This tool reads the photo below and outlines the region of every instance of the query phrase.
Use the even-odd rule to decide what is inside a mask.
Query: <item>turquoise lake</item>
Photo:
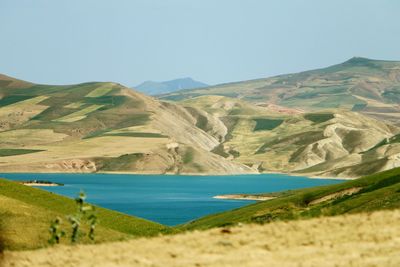
[[[216,195],[242,193],[255,193],[272,192],[339,183],[344,180],[322,179],[312,179],[305,177],[297,177],[278,174],[242,175],[220,176],[196,176],[174,175],[134,175],[112,174],[61,174],[5,173],[0,176],[13,180],[45,180],[64,184],[64,186],[54,187],[39,187],[45,190],[69,197],[75,197],[82,189],[87,195],[87,201],[100,206],[151,220],[167,225],[175,225],[187,222],[202,216],[240,207],[255,202],[244,200],[224,200],[211,198]]]

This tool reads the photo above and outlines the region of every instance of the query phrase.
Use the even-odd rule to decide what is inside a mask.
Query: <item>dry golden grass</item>
[[[42,163],[58,162],[63,160],[76,159],[77,155],[81,158],[106,157],[117,157],[124,154],[137,153],[148,153],[155,149],[163,147],[169,142],[169,138],[156,138],[112,136],[104,136],[95,138],[79,140],[72,140],[68,142],[64,142],[59,144],[44,145],[38,146],[30,146],[29,148],[34,149],[38,148],[46,150],[41,152],[35,153],[37,155],[28,154],[6,157],[6,161],[0,163],[0,168],[10,170],[12,170],[14,165],[15,170],[20,170],[26,165],[31,165]]]
[[[8,267],[15,266],[43,267],[64,266],[168,266],[242,266],[257,267],[274,266],[400,266],[400,240],[399,236],[400,228],[400,210],[394,211],[383,211],[370,214],[362,214],[314,219],[302,221],[280,222],[263,225],[248,225],[227,229],[216,229],[200,232],[196,231],[178,235],[128,241],[108,244],[79,246],[72,247],[62,246],[42,250],[23,252],[6,252],[4,266]]]

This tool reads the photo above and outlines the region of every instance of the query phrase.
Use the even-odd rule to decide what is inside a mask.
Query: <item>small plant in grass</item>
[[[60,225],[62,222],[61,218],[57,217],[54,221],[53,220],[49,229],[51,236],[49,240],[49,243],[52,244],[59,244],[61,239],[65,234],[65,232],[64,231],[60,229]]]
[[[95,213],[95,208],[91,205],[85,204],[86,195],[84,192],[80,192],[78,196],[75,200],[77,207],[77,211],[75,214],[67,216],[69,222],[71,226],[71,233],[70,240],[72,244],[76,244],[84,234],[81,228],[82,223],[86,223],[89,227],[89,231],[87,235],[90,240],[94,241],[95,237],[95,230],[97,222],[97,217]],[[49,243],[52,244],[58,244],[61,238],[65,235],[64,231],[60,230],[61,218],[56,218],[52,223],[50,228],[51,236]]]
[[[95,229],[97,222],[97,217],[94,213],[92,214],[88,217],[88,220],[90,224],[90,228],[88,236],[92,241],[94,241],[95,235]]]

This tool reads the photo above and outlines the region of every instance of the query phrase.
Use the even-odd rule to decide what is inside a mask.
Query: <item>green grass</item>
[[[108,84],[105,84],[95,89],[85,96],[88,97],[100,97],[107,94],[108,93],[112,90],[113,90],[113,86]]]
[[[400,133],[389,138],[386,138],[381,141],[375,145],[375,146],[364,152],[362,153],[364,154],[368,152],[376,149],[382,146],[389,144],[400,143]]]
[[[256,122],[256,127],[255,125],[254,131],[272,130],[274,129],[283,123],[284,120],[282,119],[270,119],[258,118],[253,120]]]
[[[163,135],[159,133],[143,132],[120,132],[116,133],[108,133],[101,135],[104,136],[118,136],[133,137],[152,138],[168,138],[168,136]]]
[[[135,169],[135,165],[134,167],[135,162],[144,157],[142,156],[145,156],[141,153],[135,153],[133,154],[128,154],[124,155],[114,158],[106,158],[96,159],[96,166],[98,166],[98,170],[101,171],[113,171],[117,170],[122,171],[131,171]]]
[[[365,103],[358,103],[354,105],[351,110],[354,111],[361,111],[367,107],[367,104]]]
[[[196,122],[196,127],[200,128],[201,129],[206,131],[207,129],[208,124],[208,120],[206,116],[203,116],[199,114],[199,115]]]
[[[185,152],[184,151],[183,159],[183,163],[186,164],[193,162],[194,156],[194,152],[193,148],[189,148],[191,147],[187,148]]]
[[[304,118],[315,123],[322,123],[334,118],[334,115],[331,113],[312,113],[304,115]]]
[[[69,114],[60,118],[55,119],[55,121],[60,122],[72,122],[81,120],[87,117],[88,114],[97,110],[104,106],[100,105],[92,105],[88,107],[87,107],[75,112]]]
[[[384,209],[393,209],[400,208],[400,168],[390,170],[354,180],[333,185],[317,187],[286,192],[276,199],[260,202],[230,211],[207,216],[181,226],[181,229],[204,229],[221,226],[234,225],[240,222],[248,223],[252,222],[265,223],[273,221],[282,220],[304,219],[321,216],[330,216],[350,213],[367,212]],[[349,196],[344,196],[340,197],[316,204],[310,205],[312,201],[350,188],[362,188],[361,191]]]
[[[343,94],[339,94],[341,95],[332,95],[323,99],[322,99],[312,106],[313,106],[313,108],[323,109],[332,108],[345,108],[350,109],[356,104],[361,104],[365,102],[363,101],[362,101],[355,97],[351,95]],[[300,102],[297,103],[301,106]]]
[[[18,155],[34,153],[44,151],[44,150],[26,149],[0,149],[0,157],[4,157]]]
[[[58,216],[67,221],[66,216],[76,212],[76,205],[74,200],[39,189],[33,188],[14,182],[0,178],[0,212],[0,218],[5,228],[6,233],[13,233],[5,238],[5,248],[13,250],[39,248],[47,245],[47,240],[49,236],[48,229],[51,220]],[[96,206],[97,215],[99,220],[97,238],[98,241],[109,241],[129,238],[141,236],[153,236],[162,233],[168,233],[172,232],[171,228],[146,220]]]
[[[32,96],[18,95],[13,95],[0,99],[0,107],[6,106],[12,104],[32,98]]]
[[[400,168],[398,168],[357,179],[337,184],[304,189],[264,194],[258,194],[277,197],[268,201],[263,201],[233,210],[207,216],[175,228],[170,228],[145,220],[102,208],[97,207],[97,213],[99,220],[97,231],[97,242],[118,240],[141,236],[152,236],[162,233],[170,233],[196,229],[206,229],[214,227],[230,226],[240,223],[265,223],[282,220],[304,219],[322,216],[331,216],[351,213],[368,212],[385,209],[393,209],[400,208]],[[49,221],[57,216],[64,218],[69,214],[73,214],[77,209],[73,200],[42,190],[25,186],[5,179],[0,179],[0,219],[6,233],[13,233],[4,237],[5,247],[12,250],[37,248],[47,246]],[[313,201],[354,188],[359,188],[359,191],[349,195],[340,195],[314,205]],[[133,163],[142,156],[138,154],[122,155],[127,158]],[[113,162],[107,164],[126,164],[127,159],[118,158]],[[190,155],[185,155],[186,161],[190,161]]]

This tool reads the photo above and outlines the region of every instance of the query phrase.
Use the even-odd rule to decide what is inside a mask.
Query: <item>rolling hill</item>
[[[363,213],[386,209],[398,209],[400,206],[400,168],[396,168],[391,170],[367,176],[354,180],[338,184],[284,192],[264,195],[276,197],[270,200],[258,202],[241,208],[204,217],[181,226],[182,229],[206,229],[214,227],[229,226],[237,225],[239,223],[267,223],[275,221],[304,219],[323,216],[330,216],[357,213]]]
[[[62,226],[66,231],[70,227],[66,216],[76,213],[76,205],[74,200],[45,191],[27,186],[0,178],[0,222],[1,234],[0,238],[4,249],[13,250],[31,249],[43,247],[48,245],[50,222],[58,216],[63,220]],[[97,207],[96,211],[98,219],[98,225],[96,228],[95,242],[114,241],[143,236],[153,236],[162,233],[168,233],[174,231],[165,226],[149,221],[106,209]],[[68,243],[70,233],[66,232],[68,236],[64,238],[64,242]],[[90,242],[90,240],[82,239],[82,242]]]
[[[193,97],[174,103],[157,100],[115,83],[91,83],[57,86],[32,84],[1,75],[0,90],[0,172],[114,172],[137,173],[232,174],[269,172],[280,172],[329,177],[356,177],[389,169],[400,166],[400,129],[390,123],[343,108],[334,108],[311,111],[274,104],[256,104],[243,99],[220,96],[203,96]]]
[[[72,256],[74,265],[80,266],[95,265],[108,265],[123,266],[129,265],[148,266],[152,264],[182,266],[203,264],[209,266],[263,266],[267,263],[283,266],[292,266],[300,261],[304,264],[317,265],[325,265],[327,255],[332,256],[331,264],[347,265],[350,261],[354,266],[365,265],[372,263],[384,266],[397,266],[399,241],[398,237],[400,212],[400,168],[368,176],[355,180],[327,186],[265,194],[260,195],[274,198],[229,211],[207,216],[175,228],[169,228],[144,220],[104,209],[98,208],[100,224],[96,229],[96,242],[122,240],[124,241],[91,245],[59,246],[30,251],[15,251],[42,247],[46,245],[48,222],[56,216],[62,217],[75,210],[73,200],[6,180],[0,178],[0,212],[4,234],[2,242],[6,249],[1,258],[6,266],[57,266],[71,263]],[[176,233],[176,235],[154,236],[160,233]],[[29,227],[29,231],[20,231]],[[146,238],[137,239],[138,235]],[[154,251],[159,255],[154,258]]]
[[[146,81],[133,88],[139,91],[149,95],[156,95],[174,92],[175,91],[186,89],[201,88],[209,86],[204,83],[194,80],[188,76],[187,78],[183,78],[177,79],[161,82],[150,81]]]
[[[218,134],[210,134],[197,127],[196,113],[191,113],[179,105],[159,101],[115,83],[101,83],[95,82],[73,85],[58,86],[33,84],[2,75],[0,79],[0,172],[114,172],[161,173],[240,173],[255,172],[246,166],[228,160],[210,151],[219,144]]]
[[[400,212],[396,210],[344,216],[330,217],[288,222],[279,222],[262,225],[248,225],[203,231],[198,231],[177,235],[134,240],[96,245],[81,245],[73,247],[62,246],[32,251],[12,252],[6,251],[4,257],[4,267],[24,266],[35,267],[45,267],[70,266],[72,261],[73,266],[168,266],[249,267],[278,266],[282,267],[305,266],[394,266],[400,266],[400,257],[398,250],[400,243],[398,236],[400,229]],[[157,250],[157,258],[153,255]]]
[[[220,145],[213,149],[213,152],[233,161],[246,165],[261,172],[287,172],[317,176],[334,177],[338,176],[347,177],[357,177],[393,168],[399,166],[400,162],[398,158],[400,146],[398,140],[399,128],[389,123],[371,118],[359,113],[341,109],[328,109],[307,113],[298,109],[288,108],[276,105],[258,106],[243,100],[221,96],[198,96],[179,102],[188,109],[200,110],[197,125],[205,131],[212,133],[213,129],[208,127],[208,121],[219,119],[227,128],[220,137]]]
[[[336,108],[341,108],[360,112],[371,117],[388,120],[396,124],[399,124],[400,109],[399,105],[400,99],[400,61],[371,60],[366,58],[355,57],[343,63],[325,68],[297,73],[277,76],[269,78],[217,85],[205,88],[179,91],[160,96],[161,99],[172,100],[176,101],[206,95],[218,95],[237,98],[259,105],[275,104],[286,107],[312,111]]]

